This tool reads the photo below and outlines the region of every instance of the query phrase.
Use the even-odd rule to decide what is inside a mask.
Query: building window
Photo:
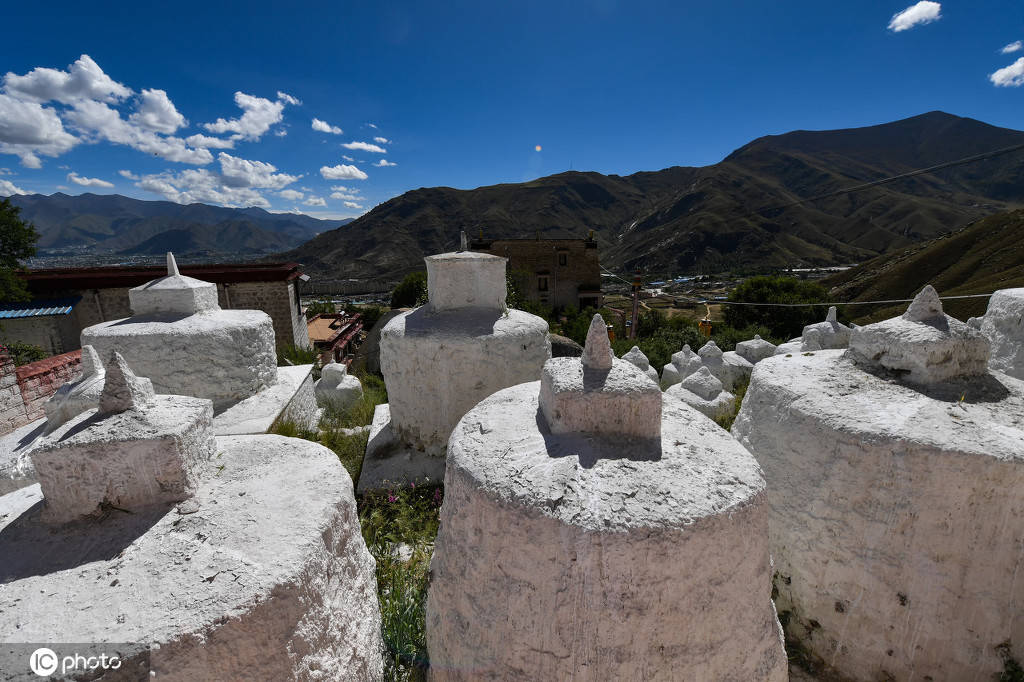
[[[558,266],[567,266],[567,253],[558,253]]]
[[[544,276],[540,276],[542,277],[538,277],[538,292],[548,292],[548,277]]]

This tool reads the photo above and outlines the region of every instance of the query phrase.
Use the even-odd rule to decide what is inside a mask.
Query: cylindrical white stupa
[[[448,438],[458,419],[481,400],[499,389],[539,378],[543,364],[551,356],[547,321],[534,315],[506,307],[506,259],[488,254],[461,251],[426,257],[429,303],[396,317],[383,328],[380,341],[380,361],[388,392],[392,433],[403,445],[443,458]]]
[[[450,438],[440,530],[433,556],[427,610],[427,641],[434,680],[518,679],[529,680],[787,680],[786,656],[770,595],[771,571],[767,545],[767,508],[763,478],[754,459],[726,433],[680,401],[663,400],[658,385],[632,364],[612,357],[604,321],[595,315],[582,358],[555,358],[545,364],[542,380],[503,389],[464,415]]]
[[[253,310],[222,310],[218,304],[216,285],[180,275],[172,253],[168,253],[168,275],[129,290],[133,317],[100,323],[81,330],[81,345],[92,345],[101,357],[107,357],[114,351],[118,351],[139,374],[150,378],[156,392],[212,399],[217,409],[253,395],[277,382],[277,359],[271,318],[265,312]]]
[[[732,432],[756,457],[765,471],[771,508],[770,532],[780,616],[791,637],[800,640],[805,650],[849,680],[987,680],[1004,667],[999,645],[1024,643],[1024,424],[1024,382],[986,369],[989,342],[977,331],[943,313],[938,295],[929,285],[903,316],[852,330],[848,351],[828,349],[759,361]]]

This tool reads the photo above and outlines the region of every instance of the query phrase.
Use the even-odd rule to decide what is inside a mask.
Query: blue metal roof
[[[26,318],[43,316],[66,315],[71,313],[77,303],[81,300],[81,296],[56,299],[40,300],[34,300],[22,303],[0,303],[0,319]]]

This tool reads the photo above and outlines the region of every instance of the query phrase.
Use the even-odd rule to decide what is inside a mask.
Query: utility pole
[[[635,274],[632,286],[632,312],[631,325],[629,335],[629,339],[635,339],[637,333],[639,310],[639,296],[641,285],[641,277],[638,269]]]

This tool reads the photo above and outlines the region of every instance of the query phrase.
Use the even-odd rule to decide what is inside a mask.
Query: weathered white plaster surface
[[[671,362],[664,366],[660,383],[663,389],[678,383],[684,378],[690,375],[704,365],[701,359],[697,354],[693,352],[687,343],[679,352],[675,353],[671,356]]]
[[[840,349],[849,346],[851,328],[837,321],[837,313],[835,305],[828,308],[826,321],[805,326],[803,332],[805,342],[810,329],[818,332],[817,341],[819,348],[808,348],[804,350]]]
[[[208,680],[379,680],[382,675],[381,625],[373,563],[360,534],[351,480],[333,452],[309,441],[265,435],[218,438],[213,466],[204,473],[195,498],[198,503],[195,513],[181,514],[172,507],[129,515],[112,510],[104,519],[55,529],[39,522],[41,494],[37,485],[0,497],[0,637],[7,642],[136,642],[153,646],[152,665],[158,679],[181,681]]]
[[[714,341],[710,340],[697,352],[704,366],[708,368],[713,375],[721,381],[725,390],[731,391],[742,381],[748,378],[753,368],[752,364],[734,352],[723,353]]]
[[[857,328],[851,335],[848,353],[853,361],[865,367],[878,367],[904,376],[907,381],[919,384],[932,384],[961,377],[984,375],[987,371],[990,343],[984,334],[962,322],[943,313],[940,298],[929,284],[917,296],[902,316]]]
[[[86,410],[96,408],[104,385],[105,370],[97,353],[92,346],[86,345],[82,349],[81,373],[75,380],[65,383],[50,397],[44,405],[47,421],[47,429],[51,430],[59,426],[72,417]]]
[[[645,354],[640,350],[638,346],[633,346],[630,350],[623,355],[621,359],[631,363],[640,369],[657,384],[661,382],[657,370],[651,367],[649,360]]]
[[[367,447],[359,477],[357,491],[360,494],[370,491],[406,486],[412,483],[421,484],[437,483],[443,481],[445,469],[445,459],[408,446],[396,437],[391,427],[391,416],[389,404],[376,405],[367,443]]]
[[[220,310],[216,285],[189,277],[180,275],[173,254],[167,253],[168,275],[129,290],[129,302],[134,315],[190,315],[198,312]]]
[[[763,339],[759,335],[755,335],[753,339],[737,343],[735,351],[738,355],[753,365],[762,360],[775,355],[777,346]]]
[[[278,379],[275,384],[250,397],[217,411],[212,422],[215,435],[251,435],[268,433],[277,421],[291,421],[301,428],[312,429],[317,427],[319,418],[312,376],[313,365],[298,365],[278,368]]]
[[[851,680],[987,680],[1003,666],[994,647],[1004,641],[1024,642],[1024,395],[1024,382],[999,374],[967,378],[921,390],[862,370],[836,349],[806,355],[780,356],[758,363],[732,432],[757,458],[765,472],[772,515],[770,529],[780,612],[790,611],[789,632]]]
[[[428,305],[434,313],[465,308],[478,308],[501,311],[505,309],[507,288],[506,275],[507,259],[489,254],[463,251],[425,257],[428,279]]]
[[[35,471],[30,455],[32,444],[46,433],[47,423],[45,419],[39,419],[0,437],[0,496],[37,482]]]
[[[154,396],[152,388],[135,376],[116,352],[108,363],[104,388],[99,401],[99,408],[82,413],[38,440],[32,447],[31,457],[36,474],[46,500],[43,517],[47,522],[64,523],[102,512],[107,505],[131,512],[186,499],[194,493],[200,470],[213,454],[212,404],[206,400],[177,396]]]
[[[662,395],[658,385],[632,364],[622,360],[616,360],[610,369],[588,368],[575,358],[553,358],[545,364],[540,385],[540,407],[550,429],[554,433],[578,432],[628,435],[641,439],[656,438],[660,435]]]
[[[336,410],[343,410],[357,402],[363,395],[362,385],[357,377],[348,374],[348,368],[344,363],[330,362],[321,369],[321,377],[314,385],[315,394],[318,405],[325,408],[330,407]]]
[[[1024,288],[997,290],[990,299],[986,313],[980,320],[979,328],[989,340],[991,344],[989,367],[1019,379],[1024,379]]]
[[[183,395],[211,399],[217,409],[253,395],[276,382],[278,370],[274,334],[270,316],[260,311],[234,310],[218,310],[189,315],[147,315],[105,322],[84,329],[81,334],[82,345],[92,345],[103,359],[115,350],[121,353],[136,373],[151,380],[157,393]]]
[[[665,399],[676,399],[681,401],[712,419],[730,414],[735,406],[735,395],[724,390],[721,382],[711,374],[707,367],[701,367],[698,371],[686,378],[680,383],[669,388],[665,393]]]
[[[427,305],[393,318],[383,329],[380,344],[381,366],[388,389],[392,429],[404,444],[443,458],[449,434],[461,416],[483,398],[502,388],[539,378],[543,364],[551,356],[547,322],[541,318],[518,310],[499,311],[468,308],[432,313]]]
[[[440,530],[431,565],[432,579],[427,608],[427,641],[434,680],[786,680],[786,658],[771,599],[764,482],[754,458],[705,417],[677,401],[665,401],[658,458],[645,449],[638,459],[631,439],[550,433],[538,416],[539,381],[502,390],[482,402],[461,420],[450,441]],[[627,365],[637,380],[648,381],[634,367]]]
[[[778,345],[775,352],[775,355],[797,354],[803,351],[803,338],[798,338]]]

